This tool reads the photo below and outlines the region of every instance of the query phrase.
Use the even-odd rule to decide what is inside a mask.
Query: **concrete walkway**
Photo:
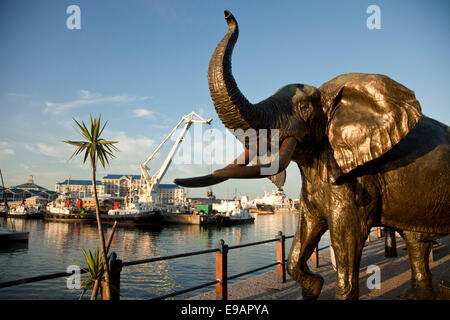
[[[410,286],[411,271],[405,244],[402,238],[397,237],[397,258],[384,258],[384,238],[376,239],[366,243],[363,254],[360,271],[360,300],[397,300]],[[301,288],[289,275],[286,283],[279,283],[275,271],[270,271],[263,274],[229,285],[229,300],[297,300],[302,299]],[[440,240],[440,246],[433,246],[433,262],[429,263],[433,276],[433,283],[436,293],[438,292],[438,285],[441,280],[450,280],[450,236]],[[334,291],[336,274],[331,263],[329,250],[320,251],[319,260],[320,264],[319,268],[315,268],[315,263],[309,262],[311,271],[320,274],[324,279],[324,284],[318,300],[327,300],[334,299]],[[381,269],[381,288],[371,290],[367,289],[367,280],[373,273],[367,273],[367,267],[374,264]],[[215,292],[211,291],[191,298],[189,300],[215,300]]]

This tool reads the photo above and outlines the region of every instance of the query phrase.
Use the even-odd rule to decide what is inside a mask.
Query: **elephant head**
[[[277,129],[279,134],[279,152],[274,161],[278,161],[278,170],[268,175],[263,174],[261,169],[272,165],[272,163],[247,165],[257,156],[243,135],[234,134],[244,145],[244,152],[231,164],[206,176],[183,179],[174,179],[176,184],[187,187],[202,187],[219,183],[231,178],[258,178],[270,176],[275,183],[283,181],[284,171],[291,161],[296,161],[303,170],[316,170],[323,182],[336,183],[342,177],[359,166],[383,155],[407,135],[421,117],[421,108],[412,91],[386,76],[375,74],[360,74],[356,73],[341,75],[317,88],[302,84],[290,84],[281,88],[268,98],[256,104],[250,103],[238,88],[231,71],[231,56],[239,31],[237,21],[229,11],[225,11],[225,18],[228,25],[228,31],[216,48],[209,63],[208,78],[210,92],[217,114],[226,127],[236,133],[239,128],[241,133],[253,128],[256,132],[263,130]]]

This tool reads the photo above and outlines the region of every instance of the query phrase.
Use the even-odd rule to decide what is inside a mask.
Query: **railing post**
[[[216,300],[228,300],[227,271],[227,262],[228,244],[227,246],[222,238],[219,242],[219,252],[216,253],[216,278],[219,282],[216,285]]]
[[[317,244],[316,246],[313,253],[311,257],[312,261],[315,262],[316,266],[317,269],[319,266],[319,249]]]
[[[286,277],[285,256],[285,237],[281,231],[278,234],[278,239],[276,243],[276,257],[278,264],[276,268],[276,273],[278,276],[280,282],[285,283],[286,281]]]
[[[122,260],[117,259],[117,254],[114,252],[112,252],[111,257],[109,269],[110,270],[110,274],[111,296],[111,300],[120,300],[120,275],[122,268]],[[103,286],[103,290],[102,294],[103,298],[107,297],[106,286]]]

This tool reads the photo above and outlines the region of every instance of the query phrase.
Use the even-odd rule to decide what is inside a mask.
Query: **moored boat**
[[[263,198],[255,199],[258,214],[264,214],[285,213],[291,213],[291,203],[289,199],[285,195],[283,190],[280,187],[277,191],[273,191],[270,193],[265,193]]]
[[[118,203],[115,203],[114,208],[108,211],[108,214],[102,214],[102,223],[107,224],[112,224],[117,221],[118,225],[160,225],[162,221],[162,217],[161,210],[153,205],[152,203],[145,202],[141,202],[137,201],[128,203],[127,199],[126,199],[124,208],[119,207]]]
[[[3,241],[28,241],[29,236],[29,232],[20,231],[4,229],[4,228],[0,226],[0,240]]]
[[[213,206],[215,211],[216,209],[218,213],[216,215],[216,219],[219,225],[232,225],[237,224],[250,223],[254,222],[255,218],[250,215],[248,209],[242,207],[241,202],[236,200],[237,201],[223,201],[219,204]]]
[[[271,204],[267,204],[259,203],[256,205],[258,214],[261,215],[274,214],[274,210],[272,205]]]
[[[78,212],[66,213],[56,213],[48,211],[44,213],[44,220],[49,221],[70,222],[94,222],[96,218],[94,214],[89,212],[82,211]]]
[[[6,205],[0,205],[0,216],[6,216],[9,212],[9,207]]]
[[[9,217],[20,218],[28,219],[35,218],[40,218],[43,216],[41,207],[37,205],[27,206],[25,204],[21,204],[13,208],[11,206],[9,209],[8,215]]]
[[[74,203],[74,199],[70,198],[69,194],[60,194],[56,200],[49,203],[46,207],[46,211],[44,214],[44,219],[51,221],[78,222],[93,222],[96,218],[94,214],[90,212],[85,211],[82,207],[81,200],[78,199],[76,205]]]

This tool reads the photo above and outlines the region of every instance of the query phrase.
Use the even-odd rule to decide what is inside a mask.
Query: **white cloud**
[[[5,149],[1,149],[0,152],[0,156],[11,156],[15,155],[15,154],[14,150],[7,148]]]
[[[15,154],[14,150],[10,148],[11,146],[11,144],[9,142],[5,141],[0,141],[0,156],[14,156]]]
[[[34,146],[27,144],[23,145],[25,150],[33,152],[38,153],[51,157],[62,159],[66,158],[67,160],[70,155],[69,150],[70,146],[62,143],[56,145],[51,145],[44,143],[40,142],[42,143],[36,143],[36,145]]]
[[[120,150],[113,153],[116,157],[110,160],[110,167],[106,167],[106,171],[109,173],[125,173],[135,174],[139,173],[139,165],[144,162],[154,149],[155,147],[155,140],[143,136],[135,137],[131,137],[122,131],[114,131],[105,129],[104,135],[107,140],[119,141],[115,146]]]
[[[78,90],[76,99],[66,102],[60,102],[62,103],[47,101],[45,103],[45,112],[59,113],[71,109],[84,106],[102,103],[129,103],[147,100],[151,98],[150,96],[146,96],[126,95],[104,96],[98,93],[92,93],[88,90]]]
[[[127,136],[127,134],[123,132],[119,132],[119,134],[113,139],[116,141],[120,141],[116,144],[120,151],[118,154],[121,158],[126,159],[131,159],[135,161],[140,161],[140,159],[146,158],[153,150],[151,149],[155,146],[155,141],[151,139],[145,137],[141,137],[135,138]]]
[[[62,154],[63,153],[61,149],[55,146],[48,145],[43,143],[37,143],[37,151],[42,154],[52,157],[60,157]]]
[[[132,110],[134,117],[139,117],[154,118],[154,112],[150,110],[142,108],[138,109],[134,109],[133,112]]]
[[[0,141],[0,148],[6,148],[11,146],[10,143],[9,143],[6,141]]]

